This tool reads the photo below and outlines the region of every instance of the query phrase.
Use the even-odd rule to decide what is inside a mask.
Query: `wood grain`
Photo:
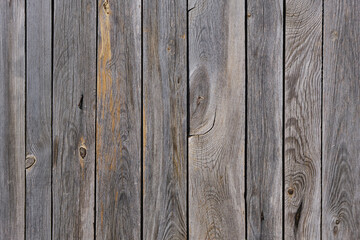
[[[360,34],[360,3],[356,0],[347,0],[341,1],[329,0],[324,2],[324,50],[323,115],[323,194],[322,235],[323,239],[360,239],[360,150],[360,69],[359,65],[360,57],[360,44],[359,40]]]
[[[52,24],[51,1],[31,0],[33,1],[26,1],[26,31],[27,35],[26,50],[27,65],[26,114],[26,209],[26,239],[51,239],[51,143],[51,91],[52,82],[51,73],[52,69],[51,62],[51,46]]]
[[[260,1],[248,1],[247,10],[247,73],[248,77],[247,82],[247,158],[246,162],[247,170],[247,233],[248,239],[282,239],[282,190],[282,173],[283,169],[282,154],[282,133],[283,121],[282,117],[283,103],[283,0],[271,1],[262,0]]]
[[[231,0],[227,1],[203,0],[191,0],[189,4],[189,42],[190,108],[189,166],[189,239],[245,239],[245,200],[244,195],[245,185],[244,162],[245,120],[245,5],[244,1]]]
[[[285,188],[285,238],[292,239],[320,239],[321,217],[321,114],[322,88],[321,84],[322,52],[322,0],[287,0],[286,5],[285,80]]]
[[[187,84],[187,61],[186,26],[187,18],[186,0],[171,1],[159,0],[143,0],[143,114],[143,154],[144,158],[143,167],[143,229],[144,239],[187,239],[187,218],[186,214],[187,206]]]
[[[14,0],[12,1],[0,1],[0,239],[24,239],[25,219],[25,117],[25,14],[25,1],[21,0]]]
[[[96,65],[96,2],[89,0],[80,1],[66,0],[55,0],[54,4],[53,75],[53,195],[53,227],[52,239],[94,239],[94,230],[95,156],[95,141]]]
[[[140,239],[141,197],[141,88],[141,0],[127,1],[123,0],[105,1],[99,0],[98,5],[98,65],[97,88],[97,138],[96,142],[97,154],[96,233],[97,239]]]

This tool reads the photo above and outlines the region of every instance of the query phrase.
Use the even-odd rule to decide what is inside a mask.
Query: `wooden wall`
[[[176,0],[80,0],[1,0],[0,8],[0,239],[276,239],[360,239],[360,4],[355,0]]]

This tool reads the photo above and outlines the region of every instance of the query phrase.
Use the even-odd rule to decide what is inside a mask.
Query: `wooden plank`
[[[248,1],[247,10],[247,66],[248,70],[247,91],[247,158],[246,162],[247,170],[247,231],[248,239],[282,239],[282,173],[283,169],[282,151],[283,121],[282,117],[283,103],[283,0],[272,1],[262,0],[260,1]]]
[[[144,180],[143,185],[143,233],[144,239],[187,239],[187,218],[186,214],[187,206],[187,117],[187,42],[186,38],[187,26],[187,17],[186,0],[171,1],[155,0],[143,0],[143,126],[143,154],[144,158],[143,167]]]
[[[26,123],[26,219],[26,239],[51,239],[51,134],[51,87],[52,83],[51,72],[51,30],[52,19],[51,8],[51,1],[33,0],[35,1],[26,1],[26,16],[27,40],[26,44],[27,52],[27,66]]]
[[[96,99],[95,95],[96,83],[96,3],[91,0],[78,1],[68,0],[54,0],[54,9],[53,90],[53,223],[53,239],[94,239],[94,223],[95,161],[95,107]]]
[[[285,152],[285,239],[320,239],[321,201],[321,113],[322,91],[321,83],[322,53],[322,0],[286,0],[286,27],[285,34],[286,38],[285,49]]]
[[[25,5],[23,0],[16,0],[12,1],[0,1],[0,107],[1,111],[0,118],[0,217],[0,239],[24,239],[25,219],[25,117]]]
[[[360,70],[359,66],[360,54],[360,44],[359,40],[360,34],[360,3],[356,0],[346,0],[342,1],[328,0],[324,2],[324,50],[323,113],[323,192],[322,235],[323,239],[360,239],[360,163]]]
[[[211,0],[191,0],[189,4],[189,51],[190,97],[189,176],[189,223],[190,239],[245,239],[245,200],[244,196],[245,186],[244,158],[245,122],[245,2],[236,0],[223,1]]]
[[[99,26],[98,39],[97,113],[97,138],[96,142],[97,154],[96,234],[98,239],[140,239],[141,229],[140,223],[141,219],[141,97],[141,0],[132,1],[122,0],[105,1],[99,0],[98,5]]]

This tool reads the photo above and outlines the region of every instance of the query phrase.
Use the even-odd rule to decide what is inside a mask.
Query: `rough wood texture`
[[[285,239],[320,239],[321,201],[321,95],[322,33],[322,0],[286,0],[286,10],[285,77],[285,182]]]
[[[13,1],[0,1],[0,239],[23,239],[25,226],[25,124],[25,26],[25,5],[23,0],[15,0]]]
[[[99,24],[98,41],[97,110],[97,140],[96,145],[97,155],[96,234],[98,239],[140,239],[141,199],[141,86],[141,0],[132,1],[122,0],[105,1],[99,0],[98,7]]]
[[[346,0],[342,1],[328,0],[324,2],[324,49],[323,116],[323,204],[322,239],[360,239],[360,124],[360,69],[359,65],[360,57],[360,3],[356,0]]]
[[[54,0],[54,7],[53,92],[53,224],[53,239],[92,239],[94,235],[94,214],[95,152],[95,138],[96,60],[96,3],[91,0],[78,1],[68,0]]]
[[[236,0],[223,1],[211,0],[189,1],[189,39],[190,111],[189,164],[189,223],[190,239],[245,239],[245,203],[244,192],[245,188],[244,163],[245,117],[245,8],[245,2]]]
[[[26,1],[27,43],[27,61],[26,118],[26,213],[26,239],[51,239],[51,101],[51,87],[52,83],[51,74],[51,24],[52,20],[51,9],[51,1],[33,0]]]
[[[247,122],[248,126],[247,135],[247,159],[246,163],[247,169],[247,231],[248,239],[282,239],[282,233],[282,157],[282,129],[283,125],[282,114],[283,106],[282,102],[283,92],[283,4],[283,0],[272,1],[263,0],[259,1],[248,1],[247,18],[247,48],[248,52],[247,59],[248,73],[247,88]]]
[[[187,204],[187,95],[187,70],[186,19],[187,13],[186,0],[171,1],[159,0],[143,0],[143,35],[144,39],[143,60],[143,152],[144,159],[143,168],[144,177],[143,188],[143,229],[144,239],[187,239],[187,218],[186,214]]]

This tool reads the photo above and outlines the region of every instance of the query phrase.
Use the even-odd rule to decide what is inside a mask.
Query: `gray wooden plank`
[[[322,235],[323,239],[360,239],[360,147],[360,70],[359,66],[360,56],[360,5],[358,0],[345,0],[341,1],[327,0],[324,4],[324,29],[323,96],[323,192]]]
[[[92,239],[94,235],[94,227],[95,157],[95,135],[96,71],[96,3],[91,0],[76,1],[70,0],[54,0],[53,76],[53,217],[53,239]]]
[[[223,1],[211,0],[190,0],[189,5],[189,41],[190,109],[189,162],[189,231],[190,239],[245,239],[245,200],[244,196],[245,188],[244,154],[245,128],[245,2],[236,0]]]
[[[321,117],[322,91],[321,83],[322,53],[322,0],[287,0],[286,5],[285,80],[285,161],[285,231],[285,239],[320,239],[321,203]]]
[[[187,239],[187,218],[186,214],[187,206],[187,100],[187,42],[186,38],[187,26],[187,18],[186,0],[171,1],[157,0],[143,0],[143,15],[143,154],[144,158],[143,167],[143,229],[144,239]]]
[[[248,68],[247,91],[247,158],[246,162],[247,170],[247,231],[248,239],[282,239],[282,185],[283,181],[282,177],[283,165],[282,155],[283,118],[282,120],[283,102],[283,0],[270,1],[262,0],[260,1],[247,1],[247,20],[247,64]]]
[[[51,87],[52,83],[51,74],[51,30],[52,19],[51,8],[51,1],[34,0],[30,1],[26,1],[26,26],[27,40],[26,44],[27,48],[26,59],[27,68],[26,111],[26,239],[51,239],[51,134]]]
[[[99,0],[98,5],[98,23],[99,27],[98,34],[98,65],[97,88],[97,135],[96,146],[97,152],[96,234],[98,239],[140,239],[141,227],[141,122],[141,0],[132,1],[120,0],[106,1]]]
[[[0,170],[0,239],[24,239],[25,219],[25,2],[22,0],[16,0],[12,1],[0,1]]]

